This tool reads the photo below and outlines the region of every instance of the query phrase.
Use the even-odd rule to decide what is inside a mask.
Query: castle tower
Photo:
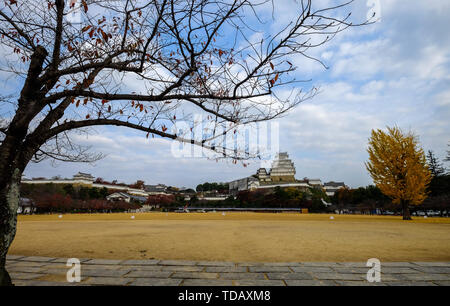
[[[288,152],[284,152],[278,154],[272,165],[270,173],[270,177],[273,182],[295,182],[295,176],[296,172],[294,164],[289,158]]]
[[[261,182],[269,182],[271,181],[270,177],[265,168],[261,168],[257,170],[256,176],[259,180]]]

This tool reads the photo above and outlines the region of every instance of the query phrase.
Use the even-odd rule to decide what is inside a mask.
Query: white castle
[[[272,164],[272,167],[267,171],[264,167],[257,170],[256,174],[245,178],[236,180],[229,183],[230,193],[235,194],[240,191],[245,190],[250,190],[268,188],[274,188],[278,186],[283,187],[293,187],[305,190],[314,187],[321,187],[322,183],[320,179],[309,179],[305,178],[302,180],[295,180],[296,169],[287,152],[278,153]]]

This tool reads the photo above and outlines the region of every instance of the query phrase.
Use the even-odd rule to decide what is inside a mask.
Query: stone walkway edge
[[[84,258],[80,259],[80,267],[81,279],[80,283],[69,283],[66,276],[71,267],[66,265],[68,259],[48,257],[8,255],[6,266],[15,286],[90,286],[94,285],[113,286],[450,286],[450,262],[381,262],[381,282],[367,282],[367,273],[369,269],[364,262],[280,262],[276,263],[203,261],[168,260],[127,260],[93,259]]]

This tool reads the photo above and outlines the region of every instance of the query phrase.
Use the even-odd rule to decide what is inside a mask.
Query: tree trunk
[[[0,256],[0,286],[12,286],[12,282],[8,273],[5,267],[7,253],[16,233],[17,215],[17,211],[19,203],[19,189],[21,176],[21,172],[19,169],[15,169],[9,180],[4,181],[0,189]]]
[[[402,200],[401,202],[402,206],[403,214],[403,220],[412,220],[410,213],[409,206],[409,201]]]

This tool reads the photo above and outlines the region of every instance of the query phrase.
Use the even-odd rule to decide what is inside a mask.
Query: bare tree
[[[65,161],[91,161],[100,158],[70,141],[73,131],[104,125],[126,127],[146,133],[147,137],[162,137],[208,148],[221,156],[238,160],[248,158],[244,151],[216,140],[232,132],[239,125],[269,120],[281,116],[301,102],[314,96],[316,89],[294,92],[289,99],[282,99],[278,94],[280,88],[292,88],[298,81],[292,75],[296,67],[289,61],[296,55],[321,62],[307,52],[330,41],[335,35],[351,26],[350,13],[345,12],[352,1],[329,7],[314,7],[311,0],[294,3],[299,14],[275,34],[261,34],[263,27],[270,28],[259,17],[264,6],[277,4],[269,1],[262,1],[168,0],[149,1],[135,0],[58,0],[54,1],[16,0],[2,0],[0,6],[0,34],[7,64],[0,68],[3,72],[25,79],[19,95],[1,103],[9,116],[4,116],[0,123],[0,174],[0,282],[7,285],[10,280],[4,266],[7,251],[15,235],[21,176],[28,162],[50,158]],[[195,121],[194,113],[204,113],[204,121],[213,127],[200,138],[192,137],[191,130],[201,123]],[[169,130],[168,126],[180,120],[191,124],[182,130]],[[75,22],[72,17],[79,5],[80,22]],[[140,90],[129,89],[138,82]]]

